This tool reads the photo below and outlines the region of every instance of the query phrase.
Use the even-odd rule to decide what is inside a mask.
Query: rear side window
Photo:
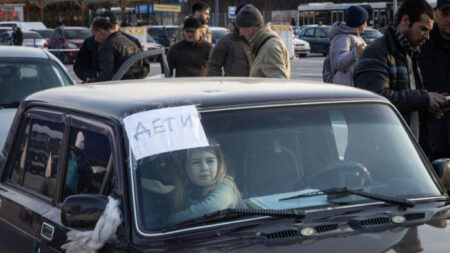
[[[14,183],[32,191],[50,198],[52,197],[57,185],[57,167],[61,155],[64,131],[64,124],[50,121],[35,119],[27,119],[25,128],[23,129],[21,142],[13,164],[13,168],[10,175],[10,180]]]

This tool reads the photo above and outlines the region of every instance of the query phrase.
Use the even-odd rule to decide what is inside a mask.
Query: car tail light
[[[44,47],[48,47],[48,42],[46,41],[44,41],[43,45]]]

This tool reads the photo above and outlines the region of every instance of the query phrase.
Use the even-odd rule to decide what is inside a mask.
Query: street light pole
[[[215,17],[214,24],[215,26],[219,26],[219,12],[220,14],[219,9],[219,0],[215,0]]]

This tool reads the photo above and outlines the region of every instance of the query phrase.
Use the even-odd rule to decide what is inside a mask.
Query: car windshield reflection
[[[211,112],[201,113],[201,121],[210,146],[162,153],[133,161],[133,167],[138,215],[144,231],[158,231],[213,212],[230,208],[255,209],[282,209],[311,208],[334,204],[324,195],[287,199],[296,195],[335,188],[349,188],[360,189],[366,192],[407,199],[412,198],[437,196],[442,195],[424,163],[424,158],[420,156],[396,114],[389,106],[383,104],[351,103],[347,104],[298,106]],[[348,204],[377,201],[363,197],[349,198]]]

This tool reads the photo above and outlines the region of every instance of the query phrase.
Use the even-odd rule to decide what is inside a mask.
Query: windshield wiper
[[[414,207],[415,204],[411,201],[404,198],[395,197],[363,191],[363,189],[354,189],[343,187],[345,188],[333,188],[326,190],[321,190],[313,192],[307,193],[285,198],[279,199],[279,201],[283,201],[288,200],[301,198],[317,196],[322,195],[327,195],[329,198],[333,195],[337,195],[336,198],[343,197],[350,195],[356,195],[368,198],[374,200],[382,201],[391,204],[400,205],[400,208],[405,209],[409,207]]]
[[[176,229],[190,226],[195,225],[200,225],[220,221],[226,221],[232,219],[240,218],[246,216],[268,216],[286,218],[290,218],[303,219],[305,216],[304,212],[299,210],[293,209],[282,210],[266,209],[255,209],[233,208],[227,208],[229,209],[218,210],[202,216],[192,219],[186,221],[175,225],[163,230],[163,232]]]
[[[0,108],[4,109],[5,108],[18,108],[18,107],[20,103],[21,102],[16,101],[12,102],[3,104],[0,104]]]

